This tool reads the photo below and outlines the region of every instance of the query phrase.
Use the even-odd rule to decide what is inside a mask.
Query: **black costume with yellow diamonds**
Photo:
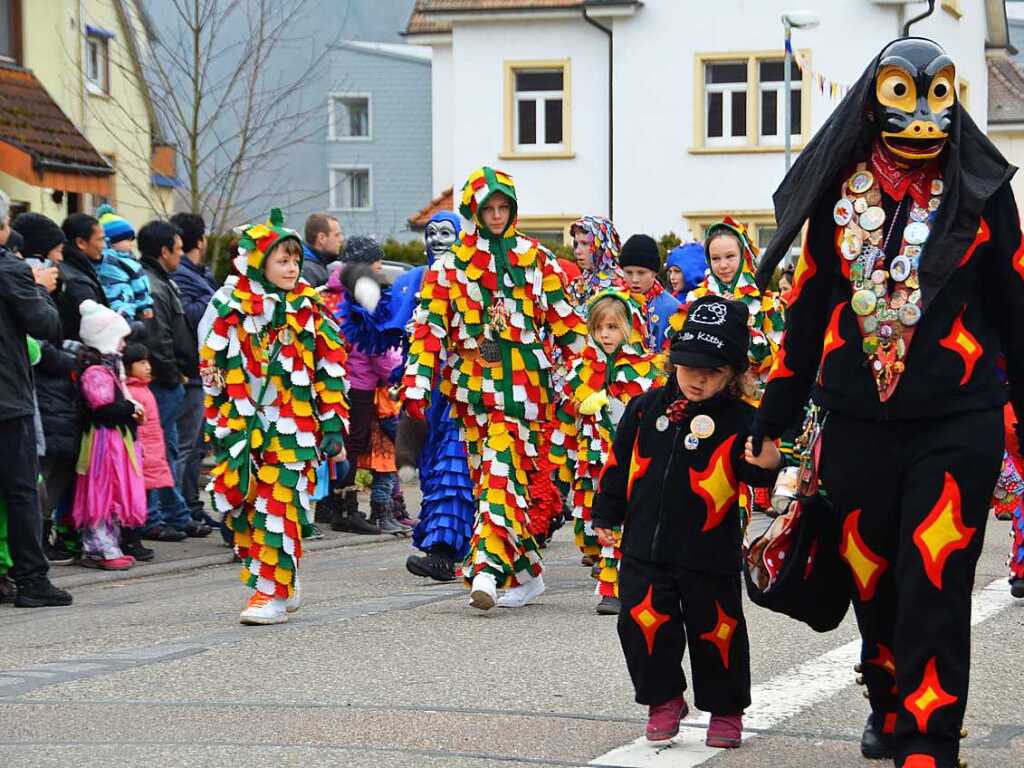
[[[775,438],[799,419],[808,394],[830,414],[822,439],[820,475],[841,519],[840,554],[850,568],[850,588],[863,641],[862,664],[875,721],[892,737],[895,764],[907,768],[949,768],[956,764],[968,685],[971,595],[990,495],[1003,451],[1000,410],[1007,396],[996,372],[996,353],[1005,352],[1015,410],[1024,413],[1024,335],[1017,329],[1024,312],[1024,249],[1009,179],[1014,171],[956,101],[954,64],[935,42],[911,37],[888,45],[802,154],[774,197],[780,230],[760,265],[759,282],[764,284],[805,220],[809,225],[787,314],[787,329],[758,414],[758,431]]]

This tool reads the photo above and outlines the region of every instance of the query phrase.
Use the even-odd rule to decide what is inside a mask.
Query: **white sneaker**
[[[257,591],[250,600],[246,608],[240,613],[240,623],[248,625],[263,625],[278,624],[286,622],[288,618],[285,598],[275,598]]]
[[[544,593],[545,589],[545,585],[543,581],[542,575],[538,575],[524,584],[510,589],[497,601],[497,606],[505,608],[520,608],[525,606]]]
[[[495,578],[492,574],[485,572],[480,572],[473,578],[470,596],[470,605],[475,608],[482,610],[488,610],[495,606],[497,599],[496,582]]]
[[[286,599],[285,603],[286,613],[295,613],[301,606],[301,585],[297,574],[296,573],[292,596]]]

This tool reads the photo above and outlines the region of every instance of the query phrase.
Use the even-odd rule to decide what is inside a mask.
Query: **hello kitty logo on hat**
[[[723,325],[726,319],[727,309],[726,304],[717,302],[715,303],[705,303],[698,306],[690,313],[689,318],[692,322],[708,325]]]

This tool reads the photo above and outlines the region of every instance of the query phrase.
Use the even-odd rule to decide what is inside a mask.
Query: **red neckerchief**
[[[655,279],[652,286],[644,296],[647,303],[649,304],[652,300],[665,291],[664,288],[658,279]]]
[[[876,141],[872,148],[870,159],[871,169],[877,177],[884,192],[895,201],[900,202],[908,192],[916,203],[923,208],[927,208],[931,193],[931,182],[942,175],[937,162],[933,160],[919,166],[905,166],[886,151],[880,141]]]
[[[666,410],[666,415],[672,423],[677,424],[681,423],[685,417],[689,402],[686,398],[680,397],[669,405]]]

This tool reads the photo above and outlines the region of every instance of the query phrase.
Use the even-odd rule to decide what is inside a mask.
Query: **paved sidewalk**
[[[106,571],[74,565],[66,566],[51,566],[50,579],[59,587],[70,589],[87,585],[141,578],[231,563],[233,559],[233,551],[224,543],[219,531],[215,530],[207,538],[189,539],[179,543],[145,541],[145,545],[155,550],[157,554],[151,562],[139,563],[127,571]],[[335,532],[325,523],[318,524],[324,535],[324,539],[304,541],[304,551],[311,552],[397,541],[408,547],[409,535],[362,535]],[[402,484],[410,514],[418,511],[421,498],[418,481]],[[369,491],[360,491],[360,508],[366,513],[369,508]]]

